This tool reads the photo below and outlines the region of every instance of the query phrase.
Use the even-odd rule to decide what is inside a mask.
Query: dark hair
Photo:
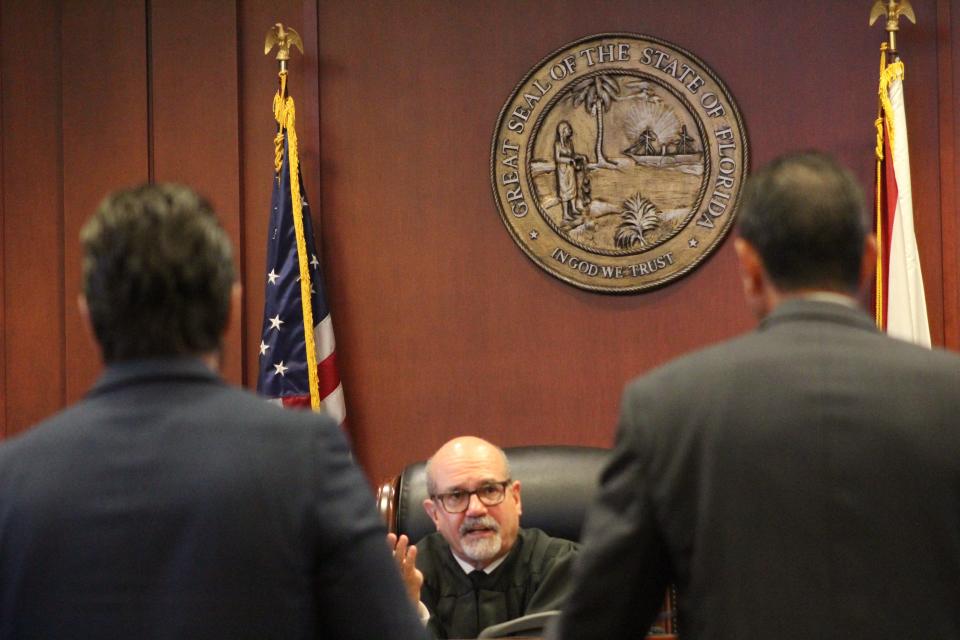
[[[816,152],[802,152],[779,157],[748,180],[738,222],[739,235],[757,250],[774,285],[784,291],[811,288],[855,292],[859,284],[864,242],[870,230],[861,189],[852,175],[829,156]]]
[[[106,362],[143,358],[196,355],[218,350],[229,312],[231,290],[234,279],[230,242],[209,204],[189,188],[178,184],[142,185],[108,195],[82,230],[80,236],[83,249],[83,287],[94,331]]]

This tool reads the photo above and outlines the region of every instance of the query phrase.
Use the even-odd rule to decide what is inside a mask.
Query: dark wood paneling
[[[234,2],[199,3],[188,0],[151,2],[151,64],[152,144],[154,179],[159,182],[179,182],[190,185],[210,199],[235,247],[241,247],[242,231],[242,215],[240,197],[239,125],[237,48],[237,16]],[[238,384],[242,381],[243,358],[242,337],[244,322],[231,322],[224,343],[222,372],[227,379]],[[234,261],[239,271],[243,262],[239,252]]]
[[[960,249],[960,212],[957,207],[960,202],[960,164],[957,157],[960,146],[960,129],[957,125],[955,105],[960,104],[960,67],[956,63],[955,49],[960,35],[960,11],[956,11],[949,0],[938,0],[938,57],[940,145],[939,151],[941,188],[940,214],[942,222],[943,276],[944,344],[951,349],[960,350]]]
[[[587,11],[576,2],[530,3],[358,2],[320,3],[320,88],[325,247],[351,426],[362,460],[375,478],[394,471],[407,460],[422,458],[451,435],[472,431],[506,445],[535,442],[610,443],[623,381],[674,356],[749,328],[753,323],[744,309],[729,242],[694,274],[658,292],[619,299],[578,291],[545,275],[514,246],[499,219],[489,189],[489,144],[498,111],[518,79],[545,54],[581,36],[604,31],[636,30],[667,39],[703,58],[724,80],[740,104],[750,135],[755,167],[788,150],[812,147],[827,149],[852,166],[866,189],[871,189],[879,43],[883,32],[866,28],[868,9],[851,3],[829,3],[829,21],[808,4],[758,3],[741,0],[715,10],[700,3],[597,3]],[[921,150],[937,148],[937,102],[928,89],[936,86],[935,43],[922,29],[901,41],[911,57],[909,109],[918,209],[938,206],[937,158]],[[939,223],[935,216],[918,223],[934,318],[941,318]],[[934,2],[916,2],[917,14],[935,19]],[[934,320],[934,335],[943,335],[939,320]]]
[[[6,325],[5,318],[6,297],[5,276],[6,256],[4,226],[4,191],[3,187],[4,163],[4,124],[2,99],[0,99],[0,441],[6,436],[8,427],[7,408],[6,348],[5,329]],[[0,96],[4,96],[4,62],[5,58],[2,43],[6,41],[6,35],[3,30],[3,6],[0,4]]]
[[[63,52],[63,82],[62,86],[63,132],[64,291],[67,401],[74,402],[88,390],[100,370],[98,354],[79,317],[76,305],[80,282],[79,230],[105,195],[116,189],[148,180],[147,51],[145,2],[135,1],[90,0],[80,3],[64,2],[61,37]],[[104,34],[125,34],[121,38]]]
[[[318,40],[321,36],[317,4],[308,0],[301,0],[296,18],[304,45],[304,54],[302,58],[297,54],[291,64],[296,67],[291,77],[291,93],[296,102],[299,149],[304,186],[310,198],[318,250],[323,253],[323,233],[322,194],[320,178],[322,171],[320,149],[320,117]]]
[[[59,2],[4,2],[0,50],[3,79],[2,103],[3,137],[3,316],[5,435],[17,433],[64,406],[62,217],[60,204],[61,178],[59,85],[60,79],[60,54],[58,37],[60,14]]]

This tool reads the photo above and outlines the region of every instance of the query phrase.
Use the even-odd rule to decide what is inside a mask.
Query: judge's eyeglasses
[[[445,511],[451,514],[458,514],[467,510],[472,495],[476,495],[482,504],[489,507],[498,505],[504,501],[507,486],[512,482],[511,478],[501,482],[485,483],[473,491],[461,490],[456,490],[446,493],[431,495],[432,499],[439,502]]]

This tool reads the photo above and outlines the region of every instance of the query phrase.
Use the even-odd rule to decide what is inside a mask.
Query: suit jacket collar
[[[845,325],[873,332],[879,332],[871,318],[859,308],[828,301],[794,298],[781,303],[760,322],[759,330],[763,331],[782,323],[800,321],[813,321],[828,322]]]
[[[221,382],[221,378],[198,359],[185,358],[162,358],[125,361],[108,365],[91,390],[88,395],[92,396],[113,391],[127,386],[151,382],[175,380],[214,383]]]

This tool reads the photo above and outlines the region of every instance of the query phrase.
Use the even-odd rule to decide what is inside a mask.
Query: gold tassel
[[[280,88],[274,98],[273,107],[274,115],[279,127],[275,143],[275,168],[278,173],[282,165],[283,141],[283,132],[286,131],[289,156],[291,202],[296,238],[300,278],[301,297],[311,408],[315,411],[321,410],[312,306],[312,290],[303,221],[303,214],[299,176],[298,144],[295,129],[295,107],[293,99],[286,94],[287,71],[280,71]]]

